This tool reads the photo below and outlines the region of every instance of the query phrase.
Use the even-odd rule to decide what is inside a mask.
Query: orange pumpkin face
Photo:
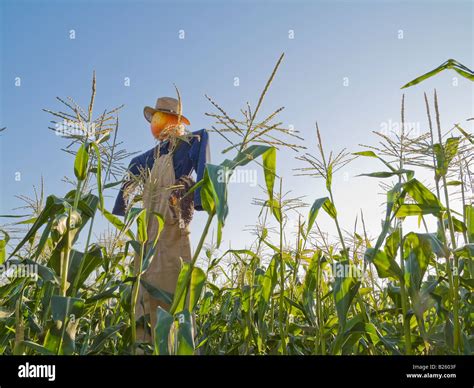
[[[154,137],[162,141],[169,131],[167,130],[180,124],[188,124],[189,122],[181,117],[181,121],[179,121],[179,117],[175,115],[162,112],[155,112],[152,117],[150,125],[151,131]]]

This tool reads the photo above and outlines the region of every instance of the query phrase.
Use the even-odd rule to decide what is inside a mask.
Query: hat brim
[[[158,112],[162,112],[170,115],[177,116],[179,115],[175,113],[163,110],[156,109],[148,106],[147,105],[144,109],[144,115],[147,121],[150,122],[154,113]],[[181,115],[181,122],[187,125],[190,125],[190,122],[185,116]]]

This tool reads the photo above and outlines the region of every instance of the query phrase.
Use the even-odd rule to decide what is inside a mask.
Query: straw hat
[[[151,122],[152,117],[155,112],[162,112],[173,115],[177,116],[181,116],[181,122],[187,125],[191,125],[189,121],[186,117],[182,115],[182,106],[177,99],[169,97],[159,97],[156,102],[155,108],[147,106],[144,109],[144,115],[147,121]]]

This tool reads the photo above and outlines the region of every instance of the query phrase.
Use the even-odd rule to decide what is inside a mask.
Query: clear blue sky
[[[374,2],[370,1],[331,2],[281,1],[175,1],[171,2],[145,1],[17,1],[0,0],[1,61],[0,127],[7,126],[8,130],[0,135],[0,214],[8,213],[21,204],[13,195],[30,193],[43,174],[47,194],[63,195],[71,188],[60,181],[64,175],[72,176],[72,157],[59,150],[68,143],[47,129],[50,118],[41,108],[60,109],[55,97],[71,96],[83,106],[88,104],[92,71],[97,73],[97,111],[123,104],[119,138],[129,151],[145,151],[154,144],[143,116],[143,105],[153,105],[156,97],[174,94],[173,82],[177,84],[182,94],[185,113],[192,123],[192,130],[208,127],[213,123],[204,113],[214,111],[204,95],[209,94],[234,117],[247,100],[254,104],[279,55],[285,51],[285,59],[265,101],[264,114],[285,105],[279,119],[301,131],[312,152],[315,148],[315,120],[319,123],[327,148],[357,151],[359,143],[375,144],[376,139],[371,133],[385,123],[399,121],[400,85],[453,57],[470,68],[474,67],[473,48],[473,3],[453,1]],[[379,232],[383,198],[375,180],[356,178],[357,174],[382,169],[375,160],[357,160],[334,177],[335,200],[343,223],[349,230],[361,208],[364,212],[369,229],[375,234]],[[426,128],[422,93],[436,87],[439,91],[443,124],[447,127],[473,116],[473,89],[468,81],[461,79],[456,87],[451,82],[456,73],[444,73],[406,92],[407,120]],[[253,198],[262,196],[259,188],[237,183],[230,185],[230,212],[224,232],[224,245],[242,247],[250,241],[245,226],[255,222],[259,209],[249,204]],[[307,202],[326,195],[321,181],[293,176],[293,169],[302,166],[291,151],[277,154],[278,173],[283,176],[286,189],[292,189],[294,196],[305,195]],[[212,159],[216,164],[224,160],[220,152],[226,145],[217,135],[211,134]],[[203,226],[203,214],[195,218],[192,229],[194,244]],[[109,190],[107,204],[111,208],[116,192]],[[105,222],[97,222],[96,233],[105,228]],[[185,30],[185,40],[179,40],[178,30]],[[124,77],[130,77],[131,86],[124,86]],[[15,77],[21,77],[21,87],[15,86]],[[288,30],[294,30],[294,39],[288,39]],[[240,86],[234,86],[234,77],[240,77]],[[21,172],[21,181],[14,180],[16,172]],[[69,38],[70,30],[75,30],[75,40]],[[258,168],[259,184],[264,184],[259,168]],[[345,76],[349,81],[348,87],[343,84]]]

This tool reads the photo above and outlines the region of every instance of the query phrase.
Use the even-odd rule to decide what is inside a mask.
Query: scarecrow
[[[153,137],[159,141],[155,147],[132,159],[128,168],[128,175],[124,182],[116,199],[113,213],[122,216],[130,209],[137,194],[137,188],[147,214],[158,212],[164,218],[164,226],[159,237],[151,264],[142,277],[145,282],[168,293],[174,293],[182,261],[191,261],[190,233],[189,226],[194,210],[202,210],[200,192],[200,188],[186,196],[187,191],[195,184],[191,174],[195,171],[197,182],[203,177],[205,165],[209,160],[208,132],[204,129],[190,133],[185,128],[191,123],[182,113],[181,100],[167,97],[158,98],[154,109],[148,106],[144,108],[144,116],[149,123]],[[156,310],[158,306],[168,310],[170,306],[154,297],[141,286],[135,314],[137,321],[137,337],[149,342],[150,338],[145,322],[149,313],[152,329],[156,322]],[[158,223],[155,217],[150,217],[147,229],[149,241],[153,241],[157,235]],[[134,265],[137,271],[138,261],[136,257]]]

